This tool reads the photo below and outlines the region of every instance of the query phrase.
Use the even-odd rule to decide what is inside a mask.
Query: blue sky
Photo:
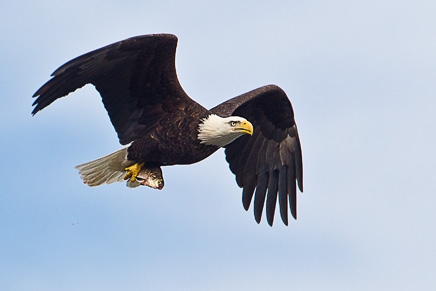
[[[7,1],[0,12],[0,129],[2,134],[0,176],[0,290],[412,290],[435,289],[436,249],[436,187],[434,183],[435,148],[436,62],[436,5],[434,1],[176,1]],[[263,220],[259,226],[255,221],[251,210],[244,212],[240,193],[221,151],[199,164],[164,168],[165,187],[161,192],[147,188],[129,189],[123,183],[92,188],[83,185],[74,166],[116,151],[120,146],[97,92],[89,85],[31,117],[32,95],[58,66],[83,53],[131,36],[160,32],[173,33],[179,37],[176,64],[181,85],[192,98],[209,108],[230,98],[266,84],[277,84],[285,90],[292,101],[303,147],[305,192],[298,195],[298,219],[285,228],[277,218],[273,229]]]

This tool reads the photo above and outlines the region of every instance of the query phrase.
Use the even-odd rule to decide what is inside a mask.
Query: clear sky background
[[[0,290],[436,290],[436,188],[435,184],[436,28],[436,2],[428,0],[310,1],[120,1],[5,1],[0,12],[0,158]],[[176,64],[181,85],[192,98],[209,108],[230,98],[266,84],[277,84],[286,91],[293,105],[303,147],[305,192],[298,194],[298,219],[285,228],[277,216],[274,227],[269,227],[264,217],[259,226],[254,220],[252,210],[243,211],[240,192],[221,151],[199,164],[164,168],[165,188],[161,191],[145,188],[129,189],[122,183],[93,188],[83,185],[74,166],[116,151],[120,146],[98,95],[91,85],[79,90],[32,117],[32,95],[58,66],[83,53],[132,36],[159,32],[174,33],[179,37]]]

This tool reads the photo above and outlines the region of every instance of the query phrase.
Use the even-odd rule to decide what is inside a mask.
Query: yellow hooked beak
[[[248,121],[243,121],[239,124],[241,125],[237,127],[233,130],[240,132],[251,135],[253,134],[253,128],[252,124]]]

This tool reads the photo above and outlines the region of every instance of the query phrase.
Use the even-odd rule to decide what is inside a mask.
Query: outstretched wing
[[[264,206],[265,204],[267,221],[272,226],[278,197],[282,221],[288,225],[288,202],[292,216],[296,219],[297,211],[296,184],[303,192],[303,176],[302,155],[300,143],[292,106],[284,91],[277,86],[269,85],[249,92],[229,100],[212,109],[211,112],[224,117],[232,115],[244,117],[253,124],[254,132],[252,136],[244,135],[227,146],[225,152],[231,170],[236,176],[236,180],[239,187],[243,188],[242,200],[244,208],[248,210],[254,194],[254,214],[256,221],[260,222]]]
[[[154,128],[162,119],[173,114],[175,108],[183,108],[195,106],[202,107],[188,97],[178,82],[175,67],[175,55],[177,43],[177,37],[169,34],[158,34],[133,37],[98,49],[78,57],[68,62],[59,68],[52,74],[53,78],[46,83],[32,97],[38,97],[32,105],[36,105],[32,113],[35,114],[59,98],[65,96],[89,83],[93,84],[100,93],[102,100],[117,133],[121,144],[127,144],[139,138]]]

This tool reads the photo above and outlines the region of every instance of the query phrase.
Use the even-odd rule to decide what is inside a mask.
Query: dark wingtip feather
[[[258,213],[260,212],[255,212],[254,215],[256,222],[259,224],[261,220],[262,212]]]
[[[255,220],[259,225],[261,221],[261,216],[256,216],[256,212],[254,216],[255,218]]]
[[[298,180],[298,186],[299,190],[303,193],[303,183],[302,179],[300,180]]]
[[[281,218],[284,224],[288,226],[288,218],[287,201],[288,191],[287,187],[288,187],[287,181],[288,169],[286,166],[282,166],[279,172],[278,188],[279,187],[278,199],[279,201],[279,207]]]
[[[270,175],[268,185],[268,191],[266,201],[266,215],[268,223],[271,227],[273,225],[275,210],[276,209],[277,195],[279,172],[280,171],[274,170]]]
[[[248,209],[249,209],[256,185],[256,183],[255,178],[251,178],[250,183],[248,183],[248,185],[243,188],[242,199],[242,203],[245,210],[248,211]]]
[[[296,186],[294,182],[294,185],[291,185],[291,190],[289,196],[289,202],[291,213],[294,219],[297,219],[297,203]]]
[[[262,173],[264,174],[259,174],[258,179],[258,184],[256,188],[254,200],[254,214],[255,218],[258,223],[261,221],[262,214],[265,202],[267,186],[268,182],[268,174],[266,173]]]
[[[273,226],[274,218],[274,212],[271,212],[267,211],[267,221],[270,226]]]
[[[283,195],[284,197],[284,199],[283,198],[282,196],[281,198],[279,193],[279,198],[280,211],[280,215],[283,223],[287,226],[288,226],[288,218],[287,201],[282,202],[280,200],[286,200],[287,195]],[[286,206],[282,206],[283,203]]]

